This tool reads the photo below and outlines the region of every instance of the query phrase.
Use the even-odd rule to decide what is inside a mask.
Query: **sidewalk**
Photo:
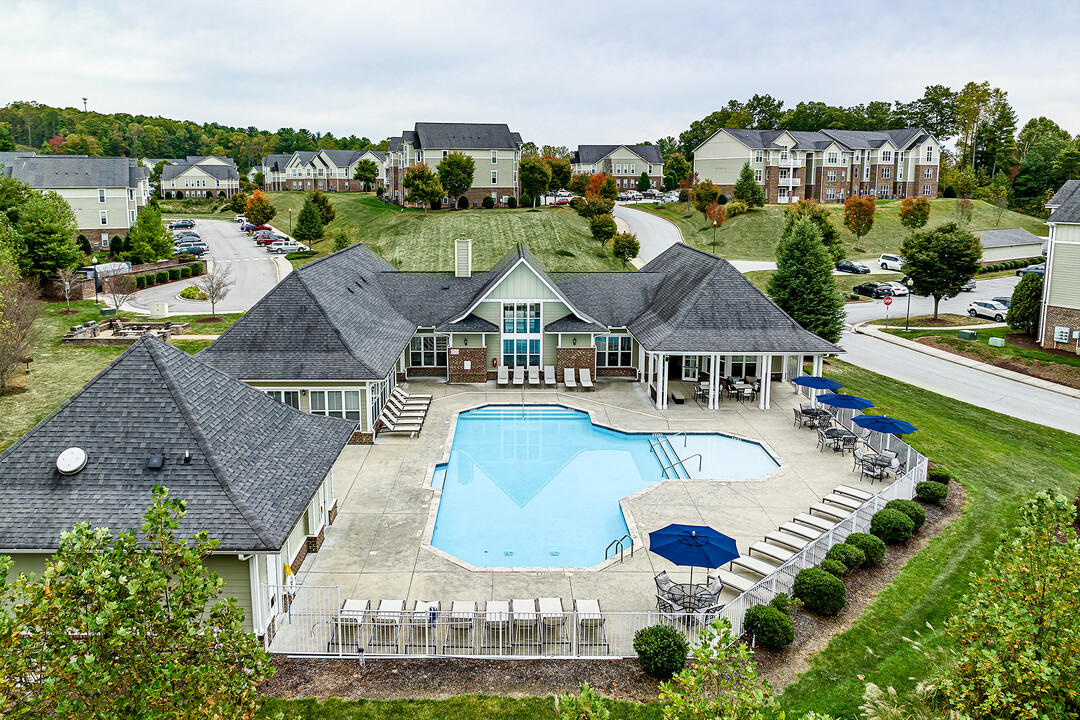
[[[899,337],[885,331],[884,326],[877,326],[866,323],[860,323],[851,327],[853,332],[871,337],[943,360],[985,373],[1070,397],[1080,399],[1080,390],[1037,378],[951,353]],[[985,324],[976,326],[981,329],[999,327],[1005,324]],[[939,330],[943,328],[910,328],[914,329],[932,329]]]

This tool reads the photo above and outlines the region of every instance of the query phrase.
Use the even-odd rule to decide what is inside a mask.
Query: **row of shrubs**
[[[200,275],[203,273],[203,263],[196,261],[184,266],[180,266],[142,275],[135,276],[136,288],[142,289],[159,284],[163,284]]]
[[[981,267],[978,272],[980,274],[985,274],[1023,268],[1035,264],[1045,262],[1045,257],[1037,257],[1037,258],[1026,260],[1015,260]]]
[[[211,199],[215,197],[219,199],[225,199],[227,196],[225,191],[220,191],[215,195],[213,190],[208,191],[189,191],[187,195],[188,199]],[[174,193],[171,191],[165,191],[163,197],[166,201],[174,199],[181,200],[185,199],[185,191],[179,190]]]

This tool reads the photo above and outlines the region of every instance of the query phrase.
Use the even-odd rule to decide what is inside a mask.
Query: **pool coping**
[[[455,411],[449,423],[441,459],[428,465],[422,487],[432,492],[427,519],[420,546],[436,556],[471,572],[534,573],[600,572],[622,561],[616,554],[593,566],[523,566],[501,567],[476,566],[432,544],[433,535],[443,488],[433,486],[434,474],[438,466],[448,464],[460,414],[486,407],[521,407],[521,403],[504,403],[482,400],[473,405]],[[737,480],[698,478],[665,478],[619,500],[619,506],[631,540],[631,550],[644,549],[643,539],[629,505],[630,502],[670,483],[762,482],[785,470],[787,466],[770,447],[758,440],[730,432],[723,432],[711,429],[699,430],[681,430],[677,434],[666,430],[648,431],[626,430],[598,421],[595,410],[574,407],[557,402],[538,403],[527,403],[527,407],[555,407],[587,414],[592,426],[627,435],[683,434],[688,435],[719,435],[757,445],[777,464],[776,468],[758,477]]]

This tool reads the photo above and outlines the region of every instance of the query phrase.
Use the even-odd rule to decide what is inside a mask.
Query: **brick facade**
[[[321,547],[325,539],[325,527],[320,529],[319,534],[312,536],[308,536],[306,540],[306,548],[308,553],[317,553]]]
[[[86,237],[95,253],[103,250],[108,251],[108,247],[103,247],[101,243],[101,237],[102,233],[107,233],[111,244],[112,238],[117,235],[126,238],[130,228],[111,228],[99,226],[95,226],[88,228],[79,228],[76,233],[76,237],[81,234]]]
[[[596,377],[612,377],[637,379],[637,372],[636,368],[630,367],[597,367],[595,374]]]
[[[1048,305],[1046,309],[1046,321],[1041,334],[1041,347],[1048,349],[1066,349],[1073,350],[1076,346],[1076,341],[1071,339],[1071,334],[1080,330],[1080,309]],[[1054,343],[1054,329],[1059,326],[1070,328],[1070,341],[1066,343]]]
[[[407,368],[407,375],[409,378],[420,377],[443,378],[447,376],[447,367],[421,367],[417,366]]]
[[[302,544],[290,565],[294,577],[299,570],[309,551],[307,543],[302,543]]]
[[[564,368],[573,368],[577,370],[588,368],[592,377],[596,377],[596,368],[595,364],[596,356],[595,347],[571,347],[563,348],[556,348],[556,375],[558,382],[564,378]]]
[[[89,279],[80,279],[72,281],[70,294],[72,302],[91,299],[95,296],[94,283]],[[42,297],[47,300],[54,301],[65,301],[63,283],[57,278],[51,277],[44,280],[42,287]]]
[[[516,188],[512,187],[488,187],[486,188],[470,188],[465,194],[469,201],[471,206],[480,207],[485,196],[490,196],[493,191],[497,193],[497,204],[501,203],[501,198],[509,196],[513,196],[517,197],[518,193]],[[457,198],[449,198],[450,202],[456,203]]]
[[[456,347],[448,349],[448,361],[447,378],[449,383],[483,383],[487,381],[487,349],[483,347]],[[466,361],[470,362],[471,367],[468,371],[463,367]]]
[[[338,514],[338,506],[336,498],[334,503],[328,512],[328,524],[333,525],[335,521]]]

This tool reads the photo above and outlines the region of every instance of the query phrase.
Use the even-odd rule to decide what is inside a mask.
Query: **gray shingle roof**
[[[1046,223],[1064,223],[1073,224],[1080,223],[1080,180],[1067,180],[1046,206],[1054,209]]]
[[[439,332],[445,332],[492,333],[499,332],[499,327],[491,322],[474,314],[470,314],[459,322],[443,324],[435,329]]]
[[[114,533],[139,527],[141,515],[150,504],[152,485],[161,484],[187,503],[188,514],[178,533],[188,539],[201,529],[222,540],[221,551],[278,551],[354,431],[352,422],[301,413],[211,368],[157,338],[144,336],[60,407],[0,455],[0,549],[56,549],[60,534],[80,521],[110,528]],[[55,461],[64,449],[81,446],[90,455],[84,470],[66,477],[56,470]],[[165,464],[159,471],[146,468],[151,454],[164,454]],[[182,461],[185,451],[192,455],[189,464]]]
[[[579,145],[571,162],[577,164],[592,164],[598,162],[609,155],[620,147],[625,147],[641,157],[644,162],[652,164],[663,164],[663,158],[659,146],[651,145],[623,144],[614,144],[612,145]]]
[[[215,159],[225,163],[235,169],[236,165],[235,161],[231,158],[223,156],[187,156],[185,160],[179,162],[182,164],[198,164],[208,159]]]
[[[544,331],[551,333],[602,333],[608,331],[608,326],[602,325],[592,322],[582,320],[571,314],[547,324]]]
[[[999,229],[980,230],[972,232],[979,238],[983,248],[998,247],[1006,247],[1019,245],[1040,244],[1047,241],[1047,237],[1041,237],[1021,228],[1001,228]]]
[[[349,166],[363,155],[365,151],[325,149],[321,151],[324,156],[334,163],[335,166],[340,168]]]
[[[134,187],[132,168],[138,168],[138,161],[132,158],[114,157],[94,157],[65,155],[17,157],[11,161],[9,175],[25,182],[35,189]]]
[[[293,154],[271,154],[263,158],[262,164],[268,171],[275,172],[284,172],[286,166]]]
[[[466,123],[415,123],[415,133],[419,141],[419,148],[446,149],[517,149],[520,145],[520,135],[515,139],[515,133],[511,132],[506,124]]]
[[[238,180],[239,176],[237,169],[233,166],[205,164],[201,165],[191,164],[175,164],[163,166],[161,176],[162,180],[172,180],[195,167],[206,174],[219,180]]]
[[[628,323],[642,314],[651,302],[664,278],[661,273],[635,272],[606,272],[552,273],[552,277],[563,294],[571,300],[576,307],[587,308],[593,319],[610,327],[625,327]]]

